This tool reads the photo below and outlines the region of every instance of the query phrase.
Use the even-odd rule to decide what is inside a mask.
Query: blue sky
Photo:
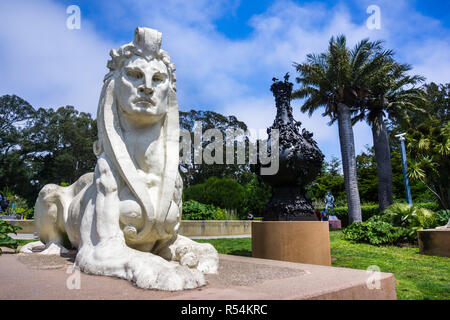
[[[276,0],[245,1],[171,0],[163,1],[125,0],[105,1],[44,0],[1,0],[0,5],[0,94],[18,94],[36,107],[55,107],[71,105],[96,117],[96,110],[109,51],[131,41],[135,27],[142,26],[153,28],[163,32],[163,47],[177,66],[177,85],[180,110],[205,109],[236,116],[255,130],[267,128],[271,124],[275,115],[274,100],[269,89],[273,75],[280,78],[287,72],[296,76],[291,63],[304,61],[306,54],[323,52],[331,35],[346,34],[349,47],[364,38],[385,40],[386,48],[393,49],[399,61],[413,64],[413,73],[423,74],[429,81],[441,83],[449,82],[450,68],[450,1],[298,1]],[[314,136],[327,158],[340,155],[337,126],[327,126],[327,119],[322,118],[319,112],[310,118],[299,111],[301,101],[293,101],[294,115]],[[356,148],[358,153],[372,143],[370,128],[364,122],[354,126]],[[73,3],[81,8],[81,30],[66,29],[66,8]],[[379,6],[381,13],[381,30],[369,30],[366,25],[369,14],[365,11],[370,4]]]

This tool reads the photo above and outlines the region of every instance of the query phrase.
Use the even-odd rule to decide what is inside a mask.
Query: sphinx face
[[[168,105],[169,75],[166,65],[160,60],[155,59],[150,61],[138,56],[133,56],[123,66],[115,82],[115,96],[119,106],[126,115],[134,118],[138,121],[151,122],[159,120],[167,113]]]

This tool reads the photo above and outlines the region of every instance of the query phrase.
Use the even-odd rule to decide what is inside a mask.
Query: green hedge
[[[227,211],[218,207],[211,205],[200,203],[194,200],[191,200],[183,202],[183,208],[182,219],[185,220],[230,220],[230,216]]]
[[[362,221],[367,221],[371,217],[380,213],[377,205],[361,205]],[[334,210],[334,215],[338,217],[341,221],[342,227],[346,227],[349,223],[348,216],[348,207],[336,207]],[[428,209],[434,211],[438,209],[439,207],[438,203],[431,202],[429,203],[416,203],[414,204],[416,207]],[[324,210],[324,208],[319,208],[320,211]]]
[[[400,227],[393,226],[389,223],[381,221],[367,221],[365,222],[360,222],[354,223],[343,230],[344,239],[361,243],[368,243],[372,245],[392,245],[405,242],[410,242],[408,235],[408,229]]]
[[[344,238],[352,241],[369,243],[373,245],[393,244],[404,243],[404,242],[413,243],[417,242],[417,230],[430,229],[442,225],[442,221],[450,214],[450,210],[446,211],[442,210],[437,214],[431,210],[424,207],[433,207],[430,205],[409,205],[405,203],[395,203],[390,206],[382,213],[373,216],[366,221],[354,223],[343,230]]]

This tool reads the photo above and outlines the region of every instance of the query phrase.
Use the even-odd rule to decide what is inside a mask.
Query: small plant
[[[21,230],[21,227],[12,225],[6,221],[2,219],[0,219],[0,247],[8,247],[12,249],[17,250],[18,242],[16,239],[11,238],[8,234],[11,233],[17,234],[17,230]],[[0,254],[1,256],[2,252],[1,248],[0,249]]]
[[[450,218],[450,210],[446,209],[448,210],[440,210],[435,212],[435,216],[437,224],[440,226],[446,225],[448,222]]]
[[[217,209],[213,205],[209,205],[198,202],[193,200],[183,202],[183,210],[182,219],[187,220],[214,220],[217,213]]]
[[[15,211],[17,218],[22,217],[28,220],[33,219],[34,215],[34,209],[21,208],[17,208]]]
[[[384,220],[391,223],[395,226],[403,227],[417,230],[424,229],[433,228],[439,225],[434,212],[428,209],[414,205],[410,205],[402,203],[398,203],[390,206],[383,212]]]
[[[374,245],[391,245],[403,242],[407,242],[409,239],[409,234],[408,229],[400,227],[395,227],[388,223],[383,221],[369,221],[365,222],[357,222],[352,224],[343,230],[344,238],[351,241],[367,243]]]

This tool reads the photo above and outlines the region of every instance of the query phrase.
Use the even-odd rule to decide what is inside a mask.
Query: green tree
[[[450,209],[450,121],[442,127],[438,119],[422,123],[415,129],[410,128],[407,132],[407,137],[408,141],[407,145],[410,157],[408,165],[409,174],[412,179],[416,179],[422,182],[434,195],[437,199],[442,209]]]
[[[450,83],[444,84],[429,83],[423,86],[425,98],[419,103],[420,110],[408,110],[409,124],[404,122],[397,122],[391,123],[391,128],[389,134],[393,148],[399,148],[399,144],[398,139],[394,137],[397,133],[407,132],[407,149],[408,167],[410,178],[412,193],[416,187],[416,194],[424,198],[431,196],[437,201],[443,209],[448,208],[450,201],[450,184],[449,143],[448,128],[450,120]],[[427,192],[423,191],[426,187]]]
[[[73,106],[65,106],[55,110],[51,108],[47,109],[41,108],[37,110],[34,118],[28,127],[24,129],[24,133],[27,137],[23,144],[23,148],[32,156],[34,174],[40,188],[49,183],[57,183],[66,182],[70,184],[76,181],[81,175],[94,170],[96,162],[96,158],[92,150],[93,144],[97,137],[97,130],[96,121],[92,119],[90,114],[77,111]]]
[[[191,186],[185,189],[183,193],[183,200],[185,201],[194,200],[204,204],[210,204],[224,209],[237,211],[242,217],[245,213],[245,188],[235,180],[230,178],[219,178],[214,176],[207,179],[204,183]]]
[[[251,181],[244,185],[245,191],[245,198],[244,213],[251,213],[255,216],[263,216],[264,208],[271,195],[271,191],[270,187],[263,182],[257,175],[253,175]]]
[[[246,133],[247,128],[246,124],[238,119],[234,116],[227,116],[211,111],[191,110],[187,112],[180,111],[180,129],[190,132],[191,142],[191,153],[193,157],[196,150],[194,150],[194,128],[196,122],[201,122],[203,131],[214,128],[220,130],[223,136],[223,164],[195,164],[192,160],[189,164],[183,163],[179,163],[184,184],[187,187],[205,182],[208,178],[213,176],[218,177],[225,177],[232,178],[243,184],[247,183],[253,178],[248,163],[248,149],[246,146],[246,159],[245,164],[237,164],[237,158],[236,154],[237,150],[235,141],[235,162],[232,164],[226,164],[226,152],[225,154],[226,141],[225,141],[227,130],[234,129],[239,129]],[[203,141],[202,148],[204,148],[210,141]],[[248,139],[244,143],[249,144]]]
[[[420,88],[416,88],[415,85],[425,80],[422,76],[415,75],[411,76],[407,74],[413,68],[409,65],[396,63],[391,57],[387,57],[380,65],[378,71],[370,78],[368,94],[361,101],[359,113],[353,118],[354,122],[364,119],[372,127],[373,142],[377,166],[378,190],[378,200],[380,211],[384,211],[387,207],[393,203],[393,194],[392,173],[391,154],[387,128],[385,122],[387,118],[399,122],[409,124],[408,111],[419,112],[424,112],[417,106],[424,101],[423,92]]]
[[[8,188],[12,190],[20,191],[21,195],[28,199],[37,193],[37,187],[30,182],[33,178],[32,162],[26,150],[23,149],[23,141],[28,137],[23,133],[23,129],[34,116],[35,111],[29,103],[16,95],[5,95],[0,97],[0,189]]]
[[[301,108],[302,112],[308,112],[310,116],[320,107],[326,107],[323,115],[331,118],[330,124],[338,121],[339,136],[342,160],[350,223],[362,220],[357,177],[357,171],[355,155],[355,148],[351,116],[357,101],[367,95],[367,86],[382,63],[392,52],[382,50],[381,41],[370,42],[366,39],[357,44],[352,51],[347,48],[345,35],[330,38],[327,52],[320,54],[308,54],[306,62],[301,64],[293,63],[300,75],[297,80],[301,87],[293,92],[292,99],[307,98]]]
[[[341,164],[338,158],[333,156],[330,162],[324,161],[321,172],[317,178],[307,187],[308,196],[317,202],[322,203],[328,191],[331,191],[334,197],[336,202],[345,202],[346,197],[345,188],[344,178],[341,172]]]

